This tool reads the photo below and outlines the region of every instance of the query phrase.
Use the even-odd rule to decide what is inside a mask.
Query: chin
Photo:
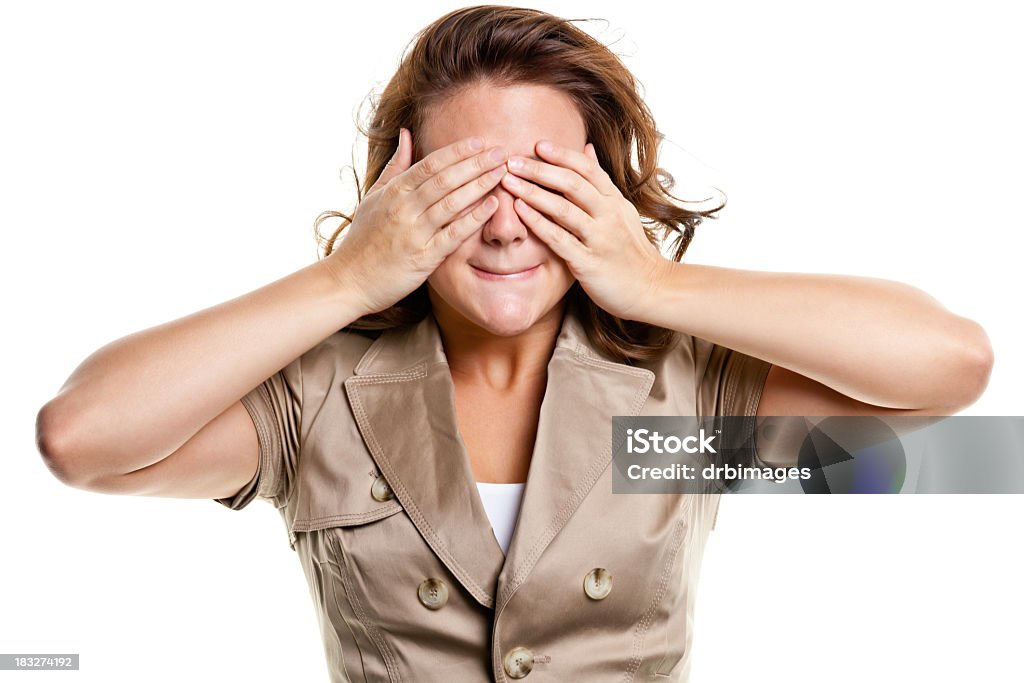
[[[498,337],[514,337],[523,333],[532,328],[541,316],[535,313],[512,310],[506,312],[501,311],[469,319],[478,327]]]
[[[558,298],[544,303],[539,301],[534,297],[525,297],[521,295],[496,295],[492,293],[472,297],[458,296],[444,296],[434,290],[441,302],[435,301],[435,312],[439,304],[457,319],[461,318],[466,324],[477,327],[491,335],[503,337],[514,337],[527,331],[541,319],[558,303]]]
[[[494,335],[506,337],[516,336],[530,329],[544,313],[535,304],[519,301],[494,301],[482,302],[478,301],[470,303],[469,310],[461,306],[456,306],[467,320]]]

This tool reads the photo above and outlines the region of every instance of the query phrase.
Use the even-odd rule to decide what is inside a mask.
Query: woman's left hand
[[[541,140],[535,148],[542,161],[513,155],[508,162],[509,172],[500,180],[504,188],[517,197],[515,208],[523,223],[557,255],[563,259],[571,272],[597,306],[622,319],[641,320],[639,311],[651,303],[672,263],[646,237],[638,211],[621,193],[600,165],[592,144],[588,142],[583,153]]]

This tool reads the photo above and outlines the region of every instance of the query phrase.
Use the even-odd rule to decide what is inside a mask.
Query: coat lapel
[[[457,428],[454,387],[433,314],[414,326],[384,331],[370,346],[344,385],[359,429],[374,460],[406,512],[434,553],[482,606],[493,607],[497,576],[505,560],[477,491],[467,452]]]
[[[517,525],[506,557],[495,538],[476,486],[466,448],[458,430],[452,378],[434,316],[430,314],[414,326],[384,331],[367,350],[344,385],[361,434],[375,462],[413,522],[434,553],[483,607],[500,608],[527,576],[544,550],[573,514],[611,460],[611,416],[637,414],[648,397],[655,373],[611,360],[589,345],[582,324],[571,311],[566,312],[548,368],[547,386]]]
[[[496,610],[500,611],[529,574],[550,543],[573,515],[612,460],[612,417],[637,415],[649,396],[655,377],[653,371],[615,361],[589,343],[582,323],[571,312],[566,314],[548,369],[547,386],[541,407],[537,434],[518,520],[499,579],[499,591],[496,597]]]

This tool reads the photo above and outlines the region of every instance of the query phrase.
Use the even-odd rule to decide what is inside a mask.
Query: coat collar
[[[482,606],[500,609],[532,569],[548,545],[572,515],[611,461],[611,418],[615,415],[636,415],[648,397],[655,377],[653,371],[617,362],[590,344],[580,319],[567,307],[548,367],[547,384],[518,521],[506,557],[494,535],[475,482],[466,448],[458,430],[452,378],[436,321],[432,313],[413,326],[386,330],[370,345],[344,384],[359,430],[373,458],[415,526],[437,556]]]

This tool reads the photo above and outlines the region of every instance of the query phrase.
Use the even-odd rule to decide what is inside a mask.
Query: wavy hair
[[[680,261],[692,239],[696,226],[725,206],[725,198],[715,209],[691,210],[679,205],[682,201],[669,192],[676,184],[670,173],[658,167],[658,146],[663,138],[638,90],[638,82],[615,53],[572,22],[534,9],[483,4],[452,11],[421,30],[407,46],[398,69],[374,103],[369,127],[357,121],[357,128],[368,140],[367,168],[362,186],[356,172],[357,205],[377,180],[397,147],[400,128],[420,131],[433,105],[452,97],[468,87],[483,82],[498,86],[525,84],[551,86],[572,99],[583,119],[588,140],[594,143],[599,162],[626,199],[638,209],[647,238],[659,249],[669,233],[675,233],[671,259]],[[567,305],[574,307],[592,344],[625,363],[655,360],[679,341],[678,332],[642,322],[620,319],[597,306],[576,281],[567,294]],[[380,330],[417,323],[432,310],[425,283],[386,310],[362,316],[344,329],[356,331]],[[317,217],[313,230],[326,258],[353,217],[337,211],[325,211]],[[331,217],[342,218],[342,223],[326,240],[319,232],[320,223]]]

